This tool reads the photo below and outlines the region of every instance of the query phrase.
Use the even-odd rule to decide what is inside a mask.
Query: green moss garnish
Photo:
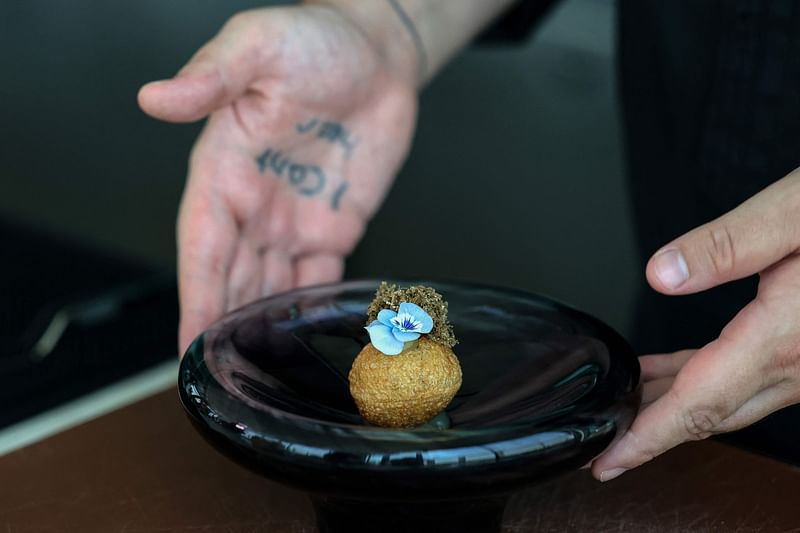
[[[433,341],[452,348],[458,342],[454,334],[452,325],[448,322],[448,304],[440,294],[430,287],[422,286],[412,286],[405,288],[401,288],[395,285],[382,282],[377,290],[374,298],[368,309],[368,324],[377,319],[378,313],[383,309],[391,309],[397,313],[400,303],[407,302],[417,304],[430,315],[433,320],[434,326],[428,338]]]

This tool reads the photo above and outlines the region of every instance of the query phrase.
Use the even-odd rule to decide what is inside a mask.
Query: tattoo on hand
[[[278,179],[286,177],[288,182],[298,194],[308,197],[315,197],[324,193],[329,180],[324,172],[319,166],[302,164],[295,162],[278,150],[267,148],[262,154],[255,159],[259,171],[262,175],[268,171]],[[348,183],[344,182],[333,191],[330,198],[330,205],[333,210],[339,210],[342,198],[348,187]]]
[[[341,199],[347,189],[349,184],[346,182],[344,182],[335,190],[333,194],[331,203],[333,210],[338,210],[340,205]]]
[[[312,130],[316,127],[319,121],[319,120],[315,118],[305,123],[299,123],[296,125],[296,129],[299,134],[303,134],[307,133]]]
[[[413,21],[398,0],[387,0],[390,5],[407,31],[416,48],[418,59],[417,71],[418,77],[418,82],[422,82],[426,78],[428,67],[428,59],[426,50],[420,34],[417,29]]]
[[[345,151],[348,158],[358,143],[352,137],[352,135],[344,125],[335,121],[322,121],[316,117],[307,122],[296,124],[296,130],[300,135],[316,132],[316,136],[331,143],[340,145]]]

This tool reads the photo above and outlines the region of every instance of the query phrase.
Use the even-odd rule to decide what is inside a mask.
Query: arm
[[[306,4],[322,4],[337,9],[351,17],[367,36],[386,57],[419,86],[429,82],[443,66],[485,27],[513,4],[514,0],[375,0],[357,2],[350,0],[308,0]]]

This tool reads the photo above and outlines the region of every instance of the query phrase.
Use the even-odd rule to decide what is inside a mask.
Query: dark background
[[[347,277],[414,276],[461,278],[519,287],[548,294],[594,313],[628,334],[632,292],[642,274],[636,270],[628,203],[622,169],[613,70],[613,6],[609,0],[564,0],[530,41],[518,47],[473,47],[447,68],[423,94],[418,132],[412,153],[386,203],[348,264]],[[235,12],[264,2],[207,0],[83,1],[17,1],[0,2],[0,216],[161,267],[174,268],[174,219],[184,180],[188,152],[200,125],[163,125],[138,111],[135,96],[141,83],[171,75]],[[418,190],[426,191],[425,218],[446,241],[419,241],[398,230],[411,204],[419,209]]]

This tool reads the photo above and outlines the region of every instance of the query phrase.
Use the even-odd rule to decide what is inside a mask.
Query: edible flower
[[[405,342],[417,340],[421,334],[431,333],[433,326],[433,319],[420,306],[407,302],[400,303],[398,312],[388,309],[384,309],[379,312],[375,321],[365,328],[368,331],[372,345],[381,352],[387,355],[397,355],[402,352]]]

